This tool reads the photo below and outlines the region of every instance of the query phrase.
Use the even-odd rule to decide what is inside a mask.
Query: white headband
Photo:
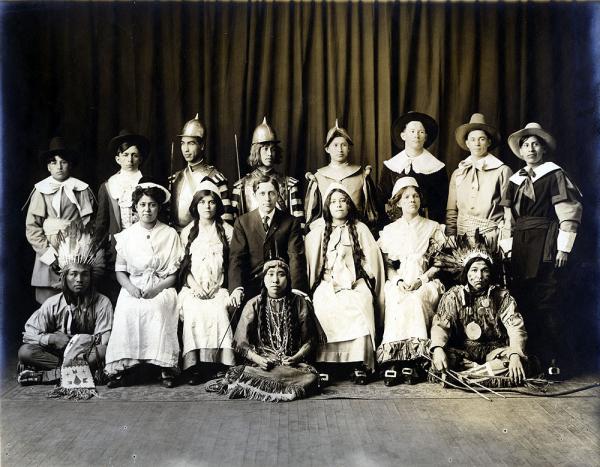
[[[347,188],[342,184],[338,182],[332,182],[327,188],[323,197],[323,203],[324,205],[325,201],[331,192],[336,189],[344,192],[351,199],[351,195]]]
[[[165,204],[170,200],[171,195],[169,191],[162,186],[158,184],[151,182],[143,182],[145,183],[138,184],[137,187],[139,187],[143,189],[148,188],[157,188],[161,190],[165,193],[166,197],[164,202],[162,203]]]
[[[197,187],[196,192],[206,190],[206,191],[210,191],[214,193],[220,198],[221,198],[221,194],[219,189],[218,186],[211,181],[206,179],[199,183]]]
[[[392,197],[398,193],[402,188],[408,187],[410,186],[418,188],[419,187],[417,181],[412,177],[402,177],[397,180],[393,188],[392,193]]]

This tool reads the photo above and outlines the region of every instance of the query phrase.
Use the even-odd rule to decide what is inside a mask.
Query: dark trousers
[[[557,359],[565,357],[571,357],[568,351],[568,336],[562,311],[560,288],[566,285],[557,281],[557,273],[553,263],[542,263],[536,277],[514,283],[514,293],[518,308],[524,318],[525,325],[528,335],[528,354],[537,356],[540,360],[543,368],[547,368],[553,359]]]
[[[31,367],[37,370],[51,370],[59,367],[62,362],[63,351],[57,350],[49,347],[45,347],[34,344],[24,344],[19,348],[18,355],[18,359],[20,363],[26,366]],[[97,368],[99,363],[97,357],[98,353],[92,351],[87,359],[88,363],[92,372]]]

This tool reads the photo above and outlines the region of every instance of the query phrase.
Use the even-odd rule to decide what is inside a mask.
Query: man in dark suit
[[[303,237],[300,222],[295,218],[276,208],[279,190],[278,182],[272,177],[264,176],[254,180],[253,188],[259,208],[243,215],[236,219],[230,249],[228,276],[228,284],[231,295],[230,302],[232,306],[241,306],[245,297],[249,299],[259,294],[264,261],[275,254],[287,261],[290,267],[292,288],[306,293],[308,289]]]

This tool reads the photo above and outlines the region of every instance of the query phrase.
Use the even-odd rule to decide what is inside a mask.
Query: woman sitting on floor
[[[383,309],[384,266],[380,250],[366,225],[357,220],[358,213],[348,190],[341,184],[331,183],[324,197],[323,217],[314,223],[305,240],[309,279],[316,316],[327,338],[327,343],[320,346],[315,361],[333,363],[352,363],[354,367],[353,380],[358,384],[367,384],[367,374],[375,368],[375,317],[377,312]]]
[[[169,192],[161,186],[143,178],[132,195],[135,208],[140,220],[130,227],[115,235],[117,256],[115,266],[117,279],[122,286],[115,309],[113,329],[107,350],[105,372],[109,377],[108,388],[117,387],[126,383],[125,371],[141,363],[147,363],[160,367],[163,386],[174,387],[174,377],[178,373],[179,345],[177,334],[178,317],[177,312],[176,274],[183,255],[183,249],[176,231],[158,220],[160,207],[169,201]]]
[[[232,332],[229,323],[228,305],[229,295],[224,283],[227,273],[229,249],[233,228],[222,220],[224,209],[221,199],[219,189],[212,181],[205,179],[199,184],[189,209],[193,222],[184,228],[181,233],[182,244],[185,245],[185,255],[179,275],[183,286],[178,297],[178,304],[183,325],[183,370],[188,372],[187,382],[191,385],[197,385],[207,373],[214,373],[220,365],[234,365],[234,357],[232,345]]]
[[[274,259],[266,262],[263,269],[264,277],[261,294],[250,300],[244,308],[236,330],[234,342],[236,352],[250,364],[231,368],[223,379],[207,387],[209,391],[213,390],[227,395],[231,398],[245,398],[266,401],[288,401],[304,397],[317,390],[318,384],[318,376],[316,370],[305,362],[309,361],[319,335],[310,303],[302,296],[292,291],[289,265],[281,259]]]
[[[377,350],[378,363],[389,367],[385,373],[384,384],[391,385],[401,382],[412,383],[424,376],[423,365],[428,354],[429,338],[428,333],[433,315],[444,288],[440,281],[434,278],[439,269],[429,265],[429,259],[432,252],[442,247],[445,243],[444,226],[423,217],[419,213],[421,205],[421,191],[415,179],[411,177],[402,177],[396,182],[389,204],[400,210],[401,217],[385,227],[381,233],[378,242],[386,261],[388,276],[385,286],[385,324],[382,342]]]

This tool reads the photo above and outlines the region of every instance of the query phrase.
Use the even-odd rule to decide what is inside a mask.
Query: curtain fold
[[[185,164],[176,145],[171,158],[172,139],[197,112],[208,129],[207,156],[232,182],[238,178],[235,138],[237,134],[241,173],[246,173],[252,131],[265,115],[280,137],[285,157],[280,169],[300,179],[328,162],[322,145],[327,131],[338,118],[356,142],[350,155],[356,163],[372,165],[376,178],[383,162],[401,149],[392,146],[391,123],[409,109],[430,113],[440,124],[440,135],[431,149],[452,171],[466,154],[457,147],[453,131],[476,111],[483,112],[504,137],[533,119],[558,136],[557,161],[568,169],[584,187],[593,183],[585,161],[575,160],[570,154],[586,154],[585,138],[592,133],[580,109],[594,89],[588,56],[590,46],[582,32],[590,28],[589,9],[583,6],[518,3],[482,3],[468,4],[376,2],[120,3],[88,3],[14,5],[3,13],[4,54],[3,81],[5,110],[5,147],[22,155],[16,168],[26,188],[45,175],[45,169],[31,164],[52,135],[61,134],[82,149],[84,160],[76,174],[96,187],[118,169],[107,149],[108,141],[124,127],[149,136],[153,153],[142,169],[162,180]],[[503,143],[495,152],[515,169],[520,162]]]

